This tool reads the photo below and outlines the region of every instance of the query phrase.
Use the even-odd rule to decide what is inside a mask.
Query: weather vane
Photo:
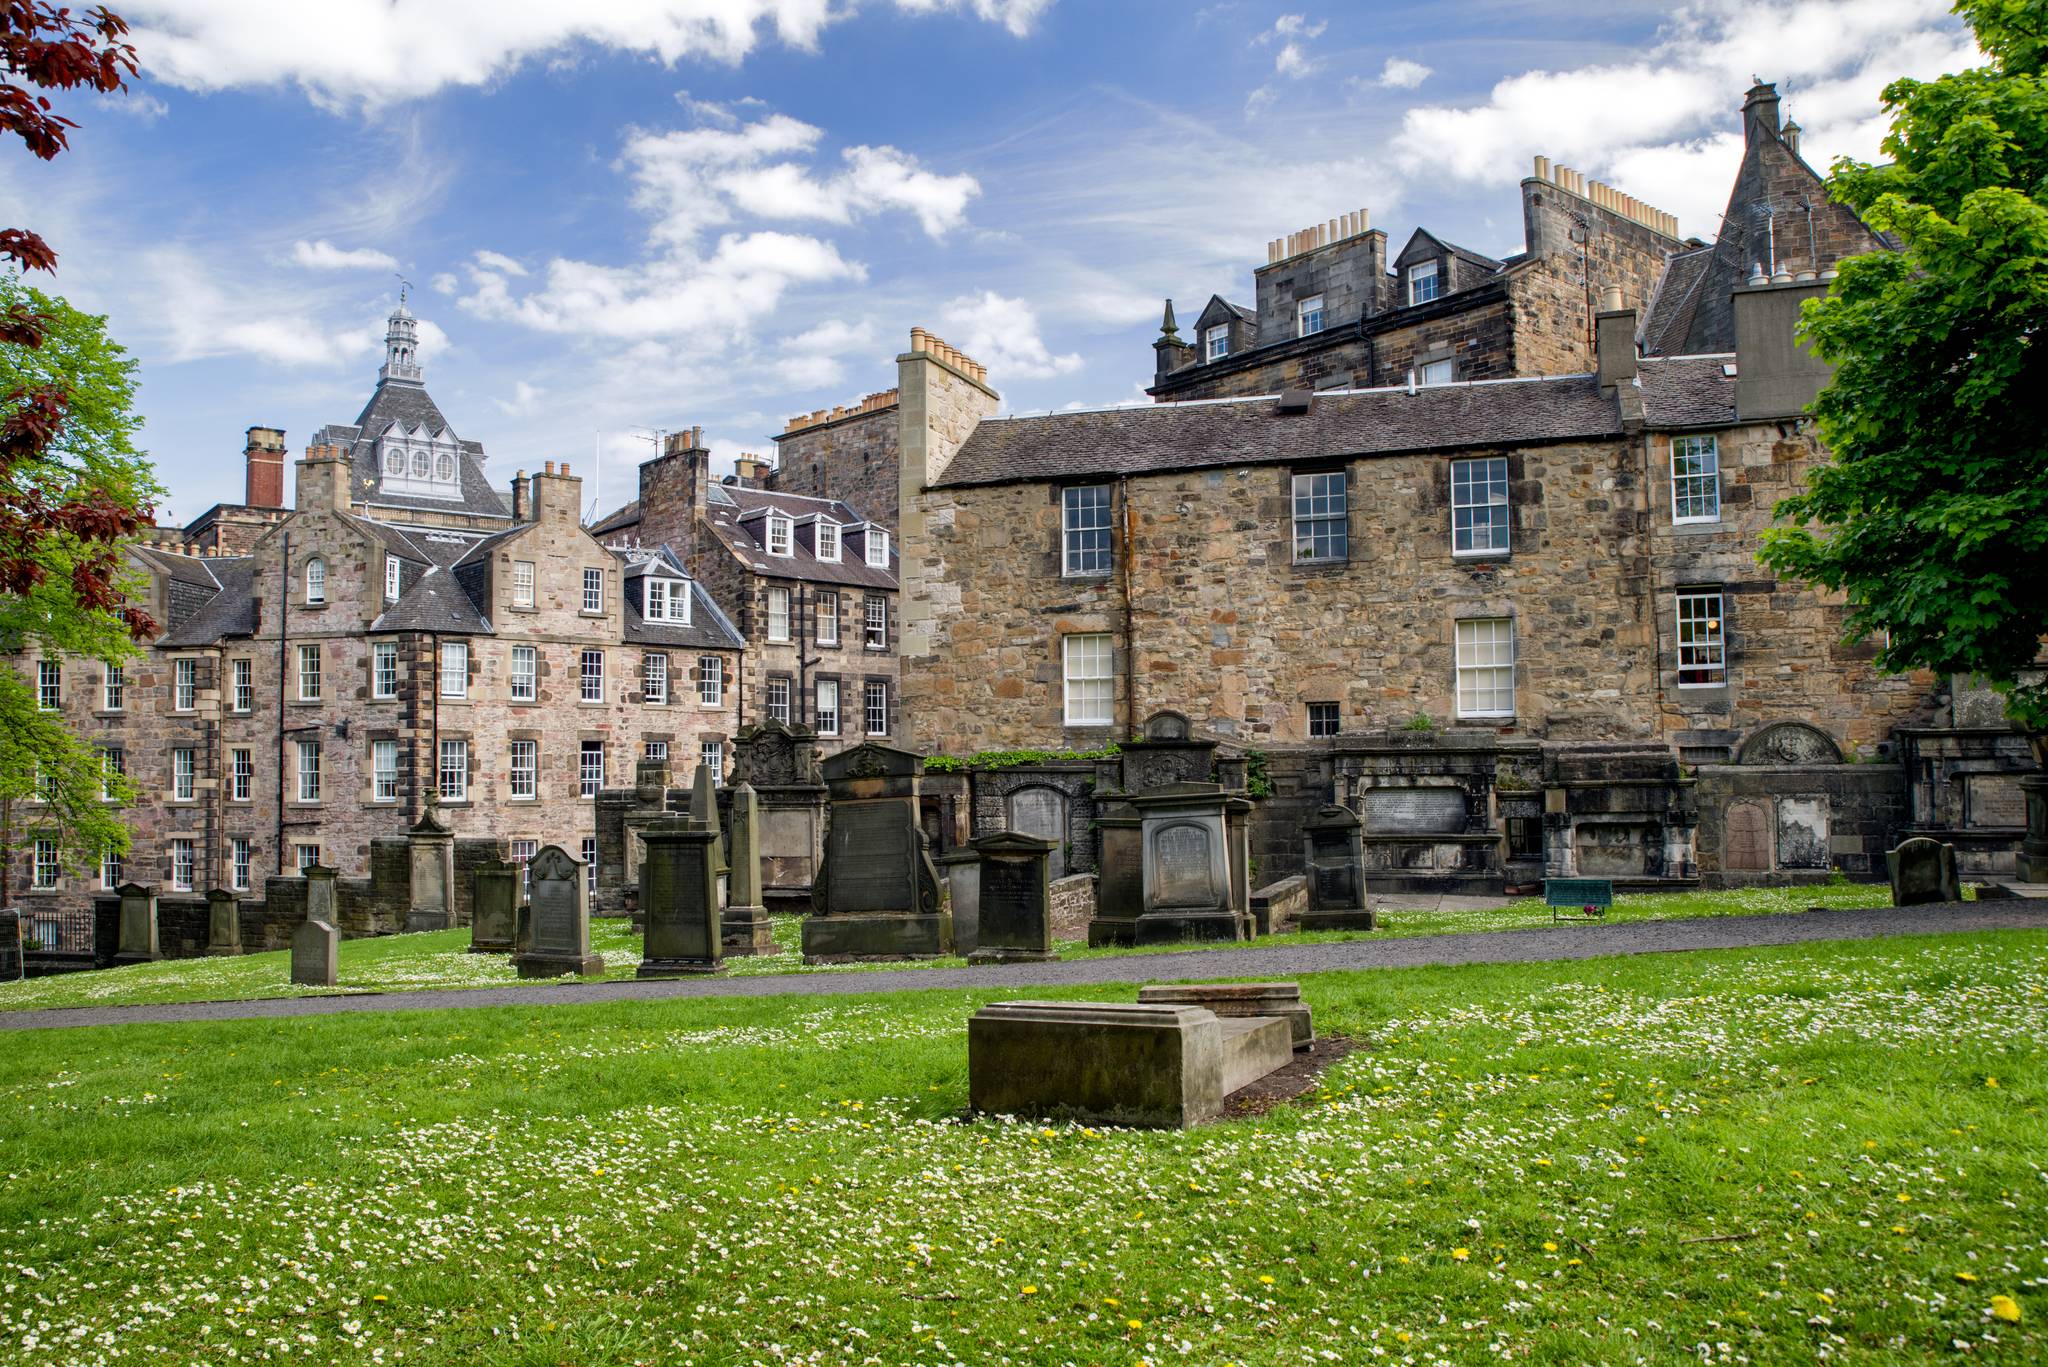
[[[401,307],[405,304],[408,292],[411,286],[411,282],[400,273],[394,273],[401,283],[400,303]]]

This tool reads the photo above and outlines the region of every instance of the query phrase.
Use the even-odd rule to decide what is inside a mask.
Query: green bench
[[[1553,923],[1563,920],[1568,909],[1578,913],[1573,919],[1604,919],[1613,902],[1613,887],[1610,879],[1546,879],[1544,884],[1546,904],[1553,911]]]

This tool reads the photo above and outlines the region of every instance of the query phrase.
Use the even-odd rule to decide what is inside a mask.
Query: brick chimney
[[[539,523],[552,523],[574,527],[581,524],[581,479],[572,475],[569,463],[544,462],[543,472],[531,478],[532,520]]]
[[[532,520],[532,499],[530,482],[526,471],[522,469],[516,472],[511,483],[511,496],[512,516],[514,523],[524,523]]]
[[[751,488],[764,488],[767,477],[774,467],[758,455],[747,453],[737,457],[735,463],[735,478],[739,485]]]
[[[1760,144],[1766,136],[1773,138],[1780,136],[1779,97],[1774,84],[1760,81],[1747,91],[1743,111],[1745,147],[1754,147]]]
[[[692,553],[697,513],[705,504],[709,481],[710,454],[699,425],[667,435],[662,454],[639,466],[639,542],[647,547],[666,543],[686,558]]]
[[[283,430],[264,426],[251,426],[246,430],[245,451],[245,506],[261,508],[284,508],[284,467],[286,460],[285,434]]]
[[[1622,290],[1611,286],[1604,291],[1599,310],[1595,316],[1595,340],[1597,375],[1600,386],[1605,392],[1633,380],[1637,373],[1636,327],[1638,313],[1632,308],[1624,306]]]
[[[308,447],[304,458],[296,464],[296,508],[301,511],[334,510],[346,511],[350,505],[349,486],[351,466],[342,447],[330,445],[314,445]]]

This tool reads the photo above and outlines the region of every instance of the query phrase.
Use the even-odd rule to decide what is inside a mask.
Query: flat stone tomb
[[[1140,1004],[1190,1005],[1205,1008],[1222,1018],[1269,1017],[1284,1019],[1289,1023],[1293,1047],[1296,1051],[1309,1049],[1315,1041],[1311,1008],[1303,1000],[1297,983],[1216,983],[1152,985],[1141,986],[1139,994]]]
[[[976,947],[969,956],[969,963],[1040,962],[1052,960],[1050,895],[1051,857],[1057,845],[1054,841],[1016,832],[1001,832],[973,841],[980,863],[978,882],[979,905]]]
[[[657,821],[643,830],[644,851],[640,866],[640,910],[645,923],[644,956],[636,975],[642,978],[662,978],[721,971],[723,945],[717,857],[718,833],[693,821]]]
[[[1349,808],[1338,804],[1322,807],[1302,829],[1310,906],[1299,922],[1303,930],[1372,930],[1376,924],[1367,899],[1362,819]]]
[[[1205,1007],[1176,1004],[1014,1001],[982,1007],[969,1021],[970,1100],[975,1111],[991,1114],[1051,1116],[1092,1123],[1151,1128],[1187,1128],[1221,1117],[1225,1096],[1288,1064],[1293,1054],[1292,1027],[1287,1020],[1270,1017],[1221,1018]]]
[[[568,975],[601,976],[605,970],[602,958],[590,952],[588,892],[583,863],[552,844],[535,855],[529,864],[530,890],[526,943],[513,961],[521,978],[544,978]]]
[[[1961,901],[1961,889],[1956,864],[1954,846],[1925,837],[1914,837],[1904,841],[1886,855],[1894,906]]]
[[[939,897],[938,879],[918,817],[922,756],[869,742],[829,758],[821,765],[831,799],[825,860],[813,886],[814,911],[802,927],[805,959],[935,957],[951,948],[951,921]]]

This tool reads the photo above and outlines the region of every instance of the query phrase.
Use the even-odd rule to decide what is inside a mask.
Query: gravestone
[[[516,947],[521,876],[517,865],[500,861],[479,866],[473,874],[474,886],[471,953],[512,953]]]
[[[1216,742],[1194,740],[1189,719],[1178,712],[1160,711],[1145,719],[1140,738],[1121,744],[1119,758],[1122,791],[1133,794],[1158,787],[1185,782],[1209,782],[1214,771]]]
[[[641,914],[645,922],[644,956],[636,975],[642,978],[663,978],[717,972],[722,969],[722,931],[716,853],[718,838],[715,828],[706,830],[694,820],[656,822],[643,829],[644,850],[639,872]]]
[[[1953,846],[1925,837],[1912,837],[1886,855],[1894,906],[1961,901],[1961,892]]]
[[[695,772],[689,798],[688,818],[698,829],[709,831],[713,837],[711,855],[720,891],[719,906],[725,903],[725,880],[728,873],[719,815],[715,784],[709,764],[700,763]]]
[[[117,948],[112,962],[117,965],[158,960],[163,957],[159,947],[156,892],[148,887],[131,883],[118,888],[119,914]]]
[[[1725,812],[1722,866],[1724,870],[1746,872],[1767,872],[1772,868],[1769,819],[1763,808],[1755,803],[1744,802],[1729,805]]]
[[[214,889],[207,893],[209,920],[208,956],[215,957],[235,956],[242,953],[238,900],[232,890]]]
[[[306,884],[305,916],[309,920],[318,920],[331,925],[339,925],[336,897],[338,870],[332,866],[309,865],[300,873]]]
[[[1230,904],[1240,923],[1240,938],[1250,939],[1256,936],[1256,923],[1251,913],[1250,850],[1249,816],[1253,805],[1249,800],[1228,794],[1224,805],[1229,881]]]
[[[0,910],[0,982],[18,981],[25,977],[25,953],[23,919],[19,910]]]
[[[770,918],[762,899],[762,869],[758,796],[750,784],[742,783],[732,790],[730,821],[732,835],[726,905],[722,918],[723,952],[730,957],[772,954],[775,949]]]
[[[331,923],[310,916],[293,932],[290,953],[290,972],[292,984],[300,986],[332,987],[338,985],[338,953],[339,933]]]
[[[2025,802],[2025,832],[2015,870],[2021,882],[2048,883],[2048,771],[2025,774],[2019,779]],[[2037,761],[2048,770],[2048,739],[2037,734],[2031,741]]]
[[[1015,832],[1001,832],[976,839],[972,842],[980,861],[978,888],[979,904],[976,947],[968,956],[970,963],[1041,962],[1053,959],[1050,905],[1050,862],[1056,842]]]
[[[771,720],[739,730],[734,739],[734,766],[729,782],[749,785],[756,791],[760,817],[758,850],[762,869],[761,901],[772,913],[799,914],[811,910],[814,878],[822,859],[827,791],[819,771],[818,742],[814,732]]]
[[[937,857],[934,862],[939,871],[951,917],[954,953],[969,956],[978,945],[979,921],[980,856],[971,845],[966,848],[953,850]]]
[[[1098,801],[1097,833],[1098,877],[1095,909],[1089,924],[1088,939],[1090,947],[1136,944],[1137,921],[1144,909],[1142,820],[1133,805],[1126,800],[1104,799]]]
[[[1376,925],[1367,897],[1362,820],[1348,806],[1323,806],[1303,827],[1305,870],[1308,887],[1308,909],[1300,919],[1301,930],[1372,930]]]
[[[1054,787],[1026,787],[1008,795],[1004,801],[1006,827],[1009,831],[1053,842],[1050,877],[1055,880],[1066,875],[1065,847],[1068,836],[1068,798]]]
[[[526,947],[513,961],[520,978],[547,978],[567,975],[602,976],[606,968],[601,957],[590,952],[588,890],[584,864],[553,844],[542,849],[529,863],[530,885]]]
[[[1249,913],[1240,914],[1233,903],[1235,877],[1226,822],[1226,796],[1217,784],[1176,782],[1132,798],[1142,820],[1143,909],[1136,921],[1136,942],[1141,944],[1198,940],[1234,940],[1246,937]]]
[[[1777,862],[1780,869],[1826,869],[1830,866],[1829,807],[1827,799],[1821,796],[1784,797],[1777,800],[1778,837]]]
[[[1467,799],[1463,788],[1430,786],[1426,787],[1389,787],[1368,789],[1362,796],[1364,823],[1375,834],[1456,834],[1467,828]]]
[[[867,742],[828,758],[822,766],[830,802],[825,858],[813,887],[814,914],[803,925],[805,959],[931,957],[947,953],[951,946],[950,917],[939,896],[937,877],[918,818],[922,756]]]
[[[406,931],[415,932],[449,929],[454,925],[453,902],[454,881],[453,833],[439,822],[431,803],[408,833],[410,868],[410,899],[406,920]]]
[[[1288,1020],[1294,1051],[1308,1050],[1315,1042],[1311,1008],[1302,999],[1299,984],[1288,982],[1141,985],[1138,999],[1141,1004],[1171,1004],[1203,1007],[1221,1018],[1244,1017],[1272,1017]]]

